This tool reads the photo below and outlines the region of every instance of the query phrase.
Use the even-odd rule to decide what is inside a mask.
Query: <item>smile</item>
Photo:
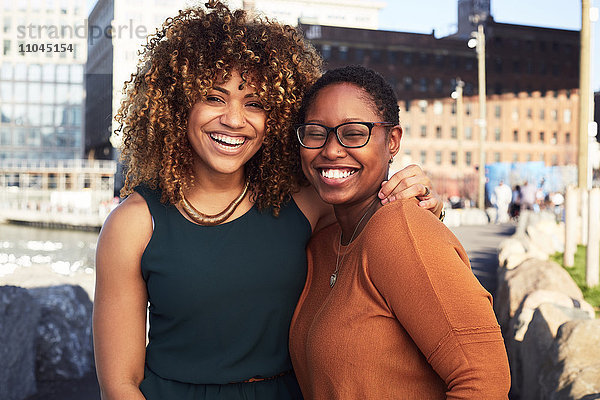
[[[352,175],[358,170],[356,169],[351,169],[345,168],[343,169],[320,169],[320,173],[322,177],[329,179],[343,179],[347,178]]]
[[[215,133],[210,133],[209,137],[210,136],[212,140],[221,145],[230,148],[237,148],[242,146],[245,142],[247,138],[238,136],[236,137],[223,134]]]

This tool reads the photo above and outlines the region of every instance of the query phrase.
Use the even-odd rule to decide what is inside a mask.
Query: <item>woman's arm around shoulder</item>
[[[139,193],[133,193],[110,213],[99,235],[96,257],[96,280],[93,317],[93,326],[94,346],[97,374],[103,400],[121,399],[145,399],[138,387],[144,377],[144,362],[145,358],[147,293],[140,266],[142,254],[152,234],[152,219],[145,201]]]

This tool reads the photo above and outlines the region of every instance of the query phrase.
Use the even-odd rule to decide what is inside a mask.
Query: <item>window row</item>
[[[11,147],[59,147],[64,148],[73,147],[80,148],[83,134],[81,129],[71,129],[47,127],[37,127],[31,128],[2,126],[0,129],[0,146],[2,146],[3,150],[7,150]]]
[[[0,116],[3,127],[8,125],[23,126],[65,126],[80,127],[82,124],[82,110],[80,106],[72,107],[55,106],[23,105],[0,104]]]
[[[70,83],[79,84],[83,83],[84,71],[84,66],[81,64],[30,64],[20,63],[16,64],[8,63],[0,63],[0,79],[3,81],[24,81],[35,82],[39,81],[44,82],[49,82]]]
[[[433,151],[422,150],[413,152],[410,150],[405,150],[404,155],[410,159],[420,163],[422,165],[432,164],[439,165],[443,165],[445,161],[453,166],[461,165],[468,166],[475,166],[474,157],[474,152],[470,151],[466,151],[462,154],[463,158],[462,163],[458,158],[458,151],[443,151],[439,150]],[[486,164],[504,162],[520,162],[541,161],[548,161],[553,165],[558,165],[559,161],[558,154],[554,153],[550,155],[550,159],[546,160],[546,156],[544,152],[528,153],[512,153],[509,159],[503,159],[502,153],[498,152],[491,152],[486,155]],[[565,161],[570,164],[571,161],[570,156],[566,156]]]
[[[372,63],[379,63],[402,64],[406,66],[430,66],[438,68],[460,69],[473,70],[476,64],[475,54],[471,57],[463,57],[455,55],[447,55],[439,53],[435,54],[420,52],[406,52],[393,50],[352,47],[342,45],[338,46],[326,44],[315,46],[320,53],[324,60],[355,61],[353,62],[362,63],[368,61]]]
[[[79,84],[31,83],[4,81],[0,83],[0,103],[18,103],[41,104],[82,104],[83,100],[83,85]]]

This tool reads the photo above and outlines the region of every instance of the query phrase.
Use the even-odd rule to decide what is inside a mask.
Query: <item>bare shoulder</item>
[[[146,202],[142,196],[138,193],[134,192],[121,203],[110,213],[105,222],[100,233],[98,245],[98,251],[113,250],[117,248],[121,251],[126,250],[141,254],[153,233],[152,218]]]
[[[322,200],[312,185],[300,187],[299,191],[293,194],[294,200],[302,212],[309,221],[314,232],[335,222],[335,216],[333,212],[333,207]]]

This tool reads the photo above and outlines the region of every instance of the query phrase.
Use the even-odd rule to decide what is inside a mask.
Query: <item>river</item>
[[[0,276],[10,274],[21,267],[44,266],[61,275],[68,275],[79,272],[93,273],[96,244],[99,233],[74,230],[49,229],[18,225],[0,223]]]

